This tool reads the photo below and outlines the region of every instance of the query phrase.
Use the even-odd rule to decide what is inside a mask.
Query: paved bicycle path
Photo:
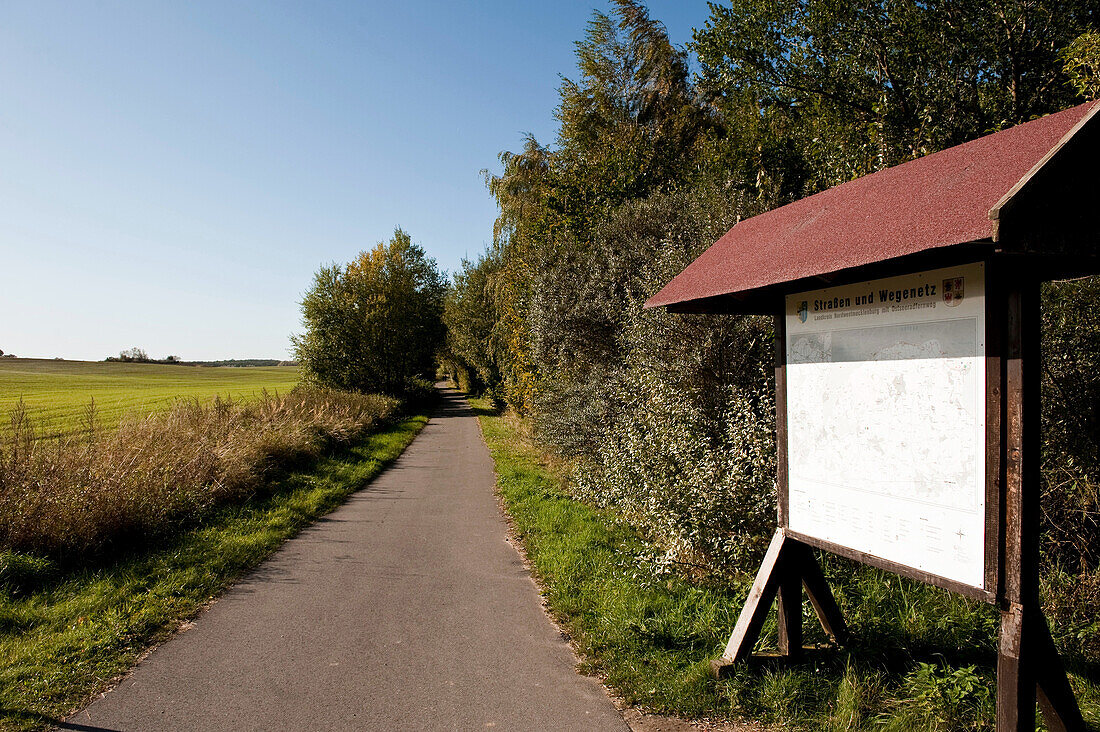
[[[105,730],[628,730],[599,683],[575,673],[573,653],[543,613],[536,589],[514,548],[506,542],[507,528],[494,493],[493,464],[468,404],[452,390],[444,390],[444,403],[399,460],[343,506],[294,539],[202,614],[191,627],[154,651],[119,686],[61,725],[64,729]]]

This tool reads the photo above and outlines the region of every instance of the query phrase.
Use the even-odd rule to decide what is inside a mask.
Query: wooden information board
[[[786,392],[787,527],[806,541],[888,567],[906,566],[923,579],[954,588],[962,585],[982,593],[995,587],[995,545],[987,557],[987,523],[996,520],[996,511],[987,516],[986,323],[984,263],[977,263],[787,295],[785,312]]]
[[[1033,732],[1037,700],[1050,730],[1082,730],[1084,725],[1039,598],[1041,369],[1040,292],[1041,282],[1100,274],[1100,234],[1094,213],[1100,194],[1100,101],[1093,101],[872,173],[740,221],[645,303],[678,314],[772,315],[775,319],[778,526],[724,653],[712,664],[716,673],[750,657],[772,604],[777,607],[777,655],[791,662],[802,656],[802,602],[807,597],[827,634],[842,644],[848,633],[814,549],[818,548],[996,605],[1001,615],[997,669],[997,732]]]
[[[778,655],[792,661],[802,657],[802,604],[804,591],[828,636],[845,644],[849,632],[813,550],[819,548],[1000,606],[1001,615],[996,727],[1003,732],[1033,729],[1036,698],[1052,730],[1082,730],[1084,724],[1038,599],[1039,403],[1039,284],[1019,267],[989,260],[952,264],[902,275],[788,293],[775,320],[778,526],[722,658],[712,663],[717,674],[750,656],[771,605],[778,605]]]

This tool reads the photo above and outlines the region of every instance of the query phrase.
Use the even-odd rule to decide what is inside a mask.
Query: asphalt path
[[[66,730],[628,730],[598,682],[577,674],[571,649],[543,612],[536,587],[507,538],[507,526],[494,493],[493,464],[468,404],[453,391],[445,390],[442,407],[398,461],[343,506],[295,538],[197,618],[191,627],[153,651],[121,684],[61,725]]]

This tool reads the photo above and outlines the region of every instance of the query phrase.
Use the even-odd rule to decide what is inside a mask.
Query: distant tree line
[[[108,356],[104,361],[111,362],[136,363],[149,363],[192,366],[216,367],[220,366],[241,367],[284,366],[293,366],[298,364],[291,361],[283,361],[275,359],[231,359],[204,361],[186,361],[175,355],[169,355],[162,359],[153,359],[141,348],[134,347],[121,351],[118,356]]]
[[[529,136],[520,151],[501,153],[502,173],[485,177],[500,209],[490,249],[462,265],[446,295],[444,364],[466,390],[485,392],[530,419],[542,441],[574,461],[574,491],[600,505],[613,506],[666,549],[665,560],[735,572],[754,569],[774,526],[774,410],[770,319],[643,312],[641,304],[736,222],[843,182],[1082,102],[1100,92],[1100,1],[1044,0],[992,4],[973,0],[915,3],[844,0],[742,0],[710,5],[710,15],[685,49],[673,46],[664,27],[636,0],[614,0],[611,13],[595,13],[577,47],[577,74],[561,83],[557,138],[550,145]],[[1044,292],[1044,511],[1046,567],[1081,578],[1080,586],[1100,587],[1100,492],[1100,315],[1100,282],[1091,279],[1049,285]],[[1100,616],[1100,593],[1093,592],[1088,607]]]
[[[134,347],[120,351],[118,357],[108,356],[105,360],[109,362],[113,361],[120,362],[152,363],[157,361],[149,357],[145,350],[137,347]],[[174,363],[178,361],[178,357],[170,356],[165,359],[158,361],[164,363]]]

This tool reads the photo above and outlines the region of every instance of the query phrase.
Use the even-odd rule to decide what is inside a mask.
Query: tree
[[[1012,0],[994,4],[979,0],[768,0],[733,0],[728,7],[711,4],[711,16],[704,28],[695,31],[692,47],[699,55],[701,90],[735,128],[753,127],[764,150],[784,139],[793,141],[804,161],[805,188],[796,197],[1073,105],[1074,99],[1059,51],[1080,34],[1096,26],[1097,0]],[[791,162],[790,156],[761,162],[761,176],[781,177]]]
[[[148,354],[142,349],[137,347],[134,347],[121,351],[119,356],[119,360],[125,362],[147,362],[150,360]]]
[[[1078,37],[1063,51],[1064,67],[1072,85],[1082,97],[1092,100],[1100,97],[1100,32],[1087,32]]]
[[[455,375],[460,387],[468,391],[483,391],[495,395],[502,380],[501,363],[505,356],[498,325],[500,318],[493,293],[494,285],[501,267],[500,251],[489,250],[475,261],[463,260],[461,270],[455,274],[445,300],[443,319],[447,329],[445,358],[451,362],[452,370],[462,370]]]
[[[644,6],[633,0],[613,0],[613,16],[596,11],[588,25],[585,39],[576,43],[579,79],[564,79],[559,91],[562,100],[555,114],[560,122],[557,156],[560,170],[558,201],[580,238],[587,238],[590,231],[576,228],[579,223],[590,229],[603,210],[667,187],[690,170],[691,153],[702,135],[713,126],[713,121],[697,103],[689,78],[688,52],[671,44],[664,24],[651,18]]]
[[[330,387],[363,392],[404,393],[413,377],[428,377],[434,372],[434,358],[444,336],[442,317],[445,283],[435,263],[402,229],[396,228],[392,239],[362,253],[350,264],[323,267],[316,273],[313,285],[302,300],[304,334],[292,336],[295,354],[306,379]]]
[[[594,12],[583,39],[575,45],[579,75],[562,81],[556,115],[560,123],[555,147],[548,147],[529,136],[521,153],[501,153],[502,173],[498,176],[487,175],[487,183],[501,210],[493,234],[502,262],[493,295],[500,321],[495,332],[504,350],[498,362],[508,403],[522,413],[532,410],[543,384],[559,381],[571,364],[553,362],[537,351],[548,339],[539,335],[560,332],[563,328],[588,329],[589,324],[570,315],[583,307],[580,290],[560,287],[577,265],[592,254],[598,232],[609,212],[624,204],[673,187],[696,174],[695,157],[714,131],[714,116],[695,101],[686,51],[671,44],[665,27],[635,0],[614,0],[612,13]]]

